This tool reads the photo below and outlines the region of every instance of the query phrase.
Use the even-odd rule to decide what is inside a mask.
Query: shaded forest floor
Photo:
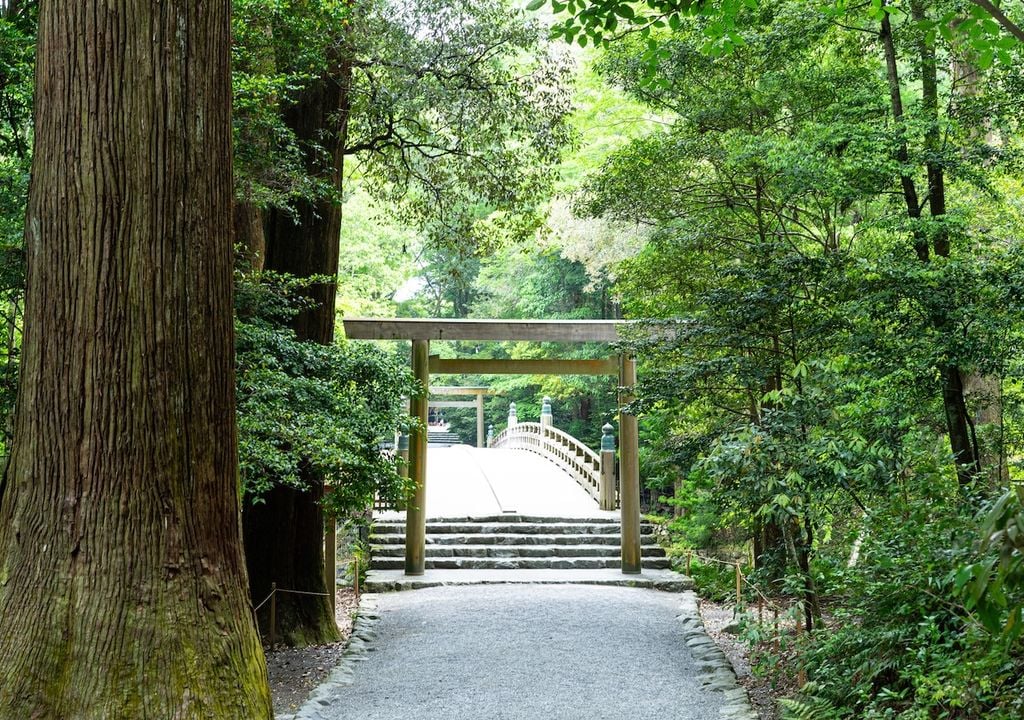
[[[353,617],[358,604],[356,596],[351,588],[342,588],[337,591],[336,619],[342,639],[336,643],[299,648],[280,647],[273,652],[265,648],[275,715],[296,712],[312,690],[320,684],[340,660],[352,631]]]

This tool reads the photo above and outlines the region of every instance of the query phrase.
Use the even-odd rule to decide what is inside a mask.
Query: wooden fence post
[[[269,632],[270,648],[273,652],[276,642],[276,595],[277,587],[276,582],[272,582],[270,602],[270,623]]]
[[[735,574],[736,596],[736,605],[741,605],[742,581],[742,577],[741,566],[739,562],[735,562]]]
[[[326,589],[328,594],[332,612],[336,610],[337,577],[337,518],[332,514],[325,516],[324,563],[324,577]],[[333,489],[329,486],[325,486],[325,492],[329,492]]]
[[[806,684],[807,680],[806,673],[802,660],[801,649],[799,645],[803,630],[803,618],[802,620],[803,610],[802,606],[799,602],[797,605],[796,625],[795,629],[796,637],[796,658],[798,670],[797,673],[797,683],[798,689],[802,689]]]

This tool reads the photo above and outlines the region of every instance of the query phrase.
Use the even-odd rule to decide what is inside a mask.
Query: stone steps
[[[617,523],[564,522],[544,523],[475,523],[471,522],[453,523],[427,521],[426,526],[426,534],[540,534],[551,535],[558,534],[585,535],[618,535],[621,529]],[[404,534],[404,523],[377,523],[374,528],[374,533],[379,536],[390,534]],[[651,526],[641,526],[641,534],[650,532]]]
[[[562,569],[566,570],[585,569],[612,569],[619,568],[621,564],[620,557],[607,557],[567,558],[563,557],[525,558],[479,558],[473,557],[461,558],[428,557],[425,563],[426,569],[468,569],[472,570],[495,569]],[[377,570],[396,570],[404,568],[404,558],[375,558],[370,568]],[[643,557],[642,562],[643,569],[667,569],[671,566],[668,558],[657,558]]]
[[[621,568],[621,530],[619,521],[613,517],[579,518],[560,517],[550,518],[510,515],[476,518],[430,518],[426,524],[425,567],[430,570],[600,570]],[[370,569],[383,571],[404,569],[404,520],[396,518],[376,521],[370,538],[373,559]],[[654,535],[650,523],[641,526],[641,562],[644,569],[658,570],[670,568],[670,564]]]
[[[449,447],[455,445],[462,444],[463,442],[460,436],[455,433],[444,431],[428,431],[427,441],[429,446],[442,447]]]
[[[425,548],[426,558],[511,558],[528,557],[539,558],[556,556],[563,558],[592,557],[603,558],[613,556],[608,545],[498,545],[494,546],[480,545],[465,545],[443,546],[428,544]],[[376,558],[404,558],[404,544],[378,545],[373,552]],[[665,557],[664,549],[657,546],[642,547],[642,557]],[[617,544],[612,550],[618,551]]]
[[[580,535],[562,534],[558,535],[490,534],[428,534],[426,538],[426,546],[437,545],[541,545],[548,546],[599,545],[619,547],[621,543],[621,536],[617,533],[601,535]],[[404,546],[404,534],[393,533],[381,535],[371,535],[371,541],[374,545],[383,547],[393,545]],[[640,537],[642,545],[656,544],[655,536],[647,534]]]

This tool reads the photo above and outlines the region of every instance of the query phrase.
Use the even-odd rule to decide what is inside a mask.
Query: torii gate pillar
[[[414,376],[422,385],[423,393],[412,398],[410,402],[410,415],[417,421],[410,434],[409,447],[409,477],[413,484],[413,490],[407,502],[406,511],[405,555],[405,574],[412,576],[423,575],[425,570],[426,496],[427,425],[428,419],[429,373],[429,340],[413,339],[412,344],[412,368]]]
[[[620,358],[619,384],[621,389],[619,401],[620,449],[620,465],[619,469],[621,520],[621,571],[625,574],[640,574],[642,570],[640,535],[640,501],[638,439],[638,424],[636,416],[625,413],[622,408],[634,399],[633,387],[636,383],[636,359],[623,354]]]

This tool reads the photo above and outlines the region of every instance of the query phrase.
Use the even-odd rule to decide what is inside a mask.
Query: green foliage
[[[341,515],[370,507],[375,495],[394,501],[404,490],[393,459],[381,451],[381,441],[390,441],[403,421],[400,397],[412,391],[411,379],[399,361],[368,344],[344,343],[330,346],[298,341],[285,322],[301,306],[294,293],[302,286],[296,281],[268,274],[257,278],[241,278],[237,295],[236,348],[239,441],[242,488],[249,502],[259,502],[271,487],[280,484],[303,488],[303,471],[311,471],[335,487],[327,502],[332,512]]]
[[[1020,637],[1024,628],[1024,506],[1024,487],[1018,484],[996,499],[991,508],[984,513],[981,525],[979,546],[982,556],[979,561],[962,566],[955,577],[955,583],[964,595],[966,608],[974,613],[986,629],[1002,641],[1012,646]]]
[[[25,270],[23,240],[25,211],[32,151],[32,105],[36,20],[36,3],[30,2],[0,7],[0,304],[3,327],[0,345],[0,444],[5,455],[9,440],[9,418],[13,412],[16,392]]]
[[[789,707],[793,713],[804,705],[845,718],[991,717],[1008,718],[1020,715],[1021,672],[1024,662],[1019,646],[993,640],[959,597],[956,567],[977,557],[971,543],[973,528],[968,509],[960,501],[955,481],[926,473],[901,479],[885,502],[863,519],[861,561],[832,575],[832,590],[843,602],[835,604],[835,627],[815,637],[804,649],[803,660],[814,683]]]
[[[342,41],[351,11],[351,3],[339,0],[232,0],[233,57],[232,70],[235,179],[237,196],[259,207],[288,207],[298,198],[333,197],[337,191],[322,178],[309,173],[304,162],[304,153],[317,154],[317,148],[302,147],[285,115],[306,89],[326,74],[337,58],[331,53]]]
[[[657,57],[660,39],[684,26],[688,18],[695,16],[704,19],[702,52],[712,56],[725,55],[746,45],[747,40],[742,27],[743,21],[765,4],[767,0],[644,0],[640,2],[628,2],[624,0],[550,0],[551,9],[565,18],[553,27],[554,35],[584,47],[589,43],[607,45],[630,34],[637,34],[646,41],[648,61]],[[978,55],[981,67],[989,68],[995,58],[1008,65],[1014,61],[1009,51],[1019,45],[1024,34],[1019,22],[1024,11],[1017,2],[1009,12],[1017,18],[1018,24],[995,3],[972,0],[972,5],[950,4],[950,9],[933,20],[921,21],[920,28],[931,43],[939,36],[948,41],[956,39],[967,42]],[[874,0],[870,3],[851,3],[846,0],[818,0],[807,4],[810,12],[847,23],[861,13],[873,22],[879,22],[887,14],[897,18],[907,17],[909,3]],[[534,0],[527,6],[534,11],[548,4],[548,0]]]
[[[570,66],[563,52],[543,40],[541,28],[503,0],[475,0],[453,3],[448,0],[418,0],[408,3],[369,2],[356,7],[352,19],[354,101],[348,148],[366,158],[365,176],[376,193],[401,203],[409,220],[421,224],[437,238],[467,239],[460,227],[479,218],[481,206],[512,216],[532,213],[535,203],[545,197],[553,180],[552,168],[572,136],[565,119],[570,109],[567,87]]]
[[[543,38],[541,29],[504,0],[421,0],[399,3],[383,0],[293,2],[289,0],[239,0],[235,3],[234,90],[235,99],[236,181],[239,197],[259,207],[289,208],[298,200],[341,199],[340,159],[330,147],[337,138],[340,155],[358,157],[360,186],[436,244],[487,245],[502,236],[528,237],[537,226],[536,205],[547,196],[554,180],[553,166],[572,139],[568,123],[568,59]],[[343,87],[337,108],[325,108],[325,127],[305,127],[306,102],[319,97],[325,87]]]
[[[886,9],[779,1],[751,3],[702,3],[699,11],[656,27],[644,2],[600,37],[615,38],[597,62],[602,74],[664,117],[664,126],[623,146],[585,183],[576,212],[647,227],[649,240],[640,252],[614,269],[626,316],[663,319],[650,324],[670,330],[631,344],[645,361],[635,408],[650,429],[641,457],[646,480],[684,512],[667,525],[677,547],[742,549],[749,541],[759,559],[751,581],[768,591],[802,600],[823,619],[800,646],[813,685],[786,705],[787,717],[865,718],[1010,717],[1020,714],[1021,513],[1018,490],[1005,488],[1021,444],[1017,357],[1021,356],[1022,274],[1019,168],[1019,105],[1006,93],[1021,90],[1019,71],[999,56],[978,58],[993,28],[961,3],[914,3],[934,25],[910,19],[905,3],[886,3],[900,65],[903,116],[894,124],[884,55],[875,34]],[[987,473],[969,483],[957,482],[947,440],[943,372],[955,366]],[[722,599],[731,595],[731,577],[695,564],[700,591]],[[939,79],[935,106],[923,101],[921,62],[936,53]],[[934,215],[924,194],[937,191],[936,168],[944,173],[945,207]],[[982,68],[999,63],[964,92],[958,64]],[[901,193],[908,179],[922,191],[910,212]],[[968,28],[946,33],[954,10]],[[570,13],[616,2],[565,5]],[[934,249],[924,262],[914,242]],[[721,10],[731,13],[728,26],[718,25]]]
[[[800,695],[794,698],[782,698],[779,703],[783,720],[839,720],[842,716],[827,699],[815,696],[813,685],[802,689]]]

